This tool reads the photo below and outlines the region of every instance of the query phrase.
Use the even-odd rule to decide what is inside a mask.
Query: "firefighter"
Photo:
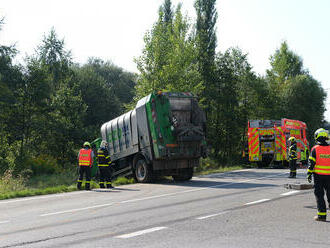
[[[93,163],[94,155],[93,151],[89,142],[84,142],[83,147],[79,152],[78,154],[79,170],[79,177],[77,181],[77,188],[80,190],[82,186],[84,175],[85,174],[86,181],[85,182],[85,188],[86,190],[90,190],[91,172],[91,167]]]
[[[290,143],[289,152],[289,163],[290,173],[289,178],[296,178],[296,174],[297,166],[296,164],[297,160],[297,148],[296,139],[295,137],[291,137],[288,139]]]
[[[100,174],[100,183],[99,181],[100,188],[105,188],[105,182],[106,184],[106,188],[113,188],[112,184],[111,183],[111,167],[110,169],[111,160],[109,155],[107,146],[108,146],[107,142],[106,141],[102,141],[100,147],[97,152],[98,165]]]
[[[317,143],[312,149],[309,159],[309,165],[307,175],[307,179],[310,184],[312,181],[312,174],[314,179],[314,193],[317,203],[318,215],[314,217],[314,220],[319,221],[326,221],[326,204],[324,198],[324,193],[326,192],[327,199],[330,206],[330,147],[327,142],[329,135],[327,130],[321,128],[315,131],[314,137]]]

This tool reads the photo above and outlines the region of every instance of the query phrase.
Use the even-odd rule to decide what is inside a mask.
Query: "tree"
[[[168,91],[189,91],[199,95],[202,90],[201,79],[197,66],[197,56],[194,39],[190,31],[190,25],[187,18],[182,16],[181,9],[181,5],[178,4],[172,22],[165,21],[163,11],[161,10],[165,8],[160,8],[159,17],[157,22],[153,27],[145,36],[145,47],[142,54],[136,61],[140,74],[136,88],[137,93],[136,100],[137,100],[153,91],[163,90]]]
[[[281,45],[270,58],[271,69],[267,71],[266,79],[269,86],[271,101],[269,112],[272,113],[272,119],[278,119],[286,117],[300,120],[306,122],[310,137],[312,137],[312,133],[319,127],[320,127],[323,121],[323,116],[325,109],[324,103],[326,95],[320,83],[311,76],[303,67],[302,59],[296,54],[290,50],[286,42],[283,42]]]
[[[216,30],[215,26],[217,21],[217,17],[218,17],[215,5],[217,0],[196,0],[194,5],[196,10],[197,18],[195,30],[195,35],[198,58],[198,69],[202,77],[204,89],[203,96],[205,103],[207,115],[208,115],[210,102],[209,99],[213,98],[212,94],[215,90],[215,80],[214,69],[215,53],[217,37],[216,36]]]

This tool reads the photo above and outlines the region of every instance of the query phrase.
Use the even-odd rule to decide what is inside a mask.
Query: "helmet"
[[[86,143],[85,141],[83,145],[84,147],[87,146],[91,148],[91,144],[90,143],[86,141]]]
[[[107,142],[103,140],[100,145],[100,147],[105,148],[109,145],[108,144]]]
[[[296,138],[292,136],[288,139],[291,143],[292,143],[296,142]]]
[[[314,136],[315,140],[320,142],[321,141],[323,140],[324,141],[328,139],[328,130],[325,130],[324,128],[320,128],[316,130],[314,134]]]

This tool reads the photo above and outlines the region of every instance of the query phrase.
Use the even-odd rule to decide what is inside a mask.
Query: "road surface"
[[[150,184],[138,184],[121,186],[111,190],[103,190],[83,191],[0,201],[0,247],[122,247],[148,247],[153,248],[184,247],[195,248],[208,247],[261,247],[330,247],[330,222],[315,222],[312,217],[317,213],[313,190],[290,190],[283,187],[287,183],[305,183],[306,170],[298,170],[298,179],[288,179],[288,169],[247,169],[245,170],[216,174],[200,177],[194,177],[190,182],[180,183],[166,181]]]

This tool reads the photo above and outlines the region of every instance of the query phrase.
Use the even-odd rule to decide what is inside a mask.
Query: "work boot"
[[[81,190],[82,182],[77,182],[77,189],[80,190]]]
[[[319,221],[326,222],[326,217],[316,216],[314,218],[315,221]]]
[[[90,190],[90,183],[85,183],[85,190]]]
[[[292,174],[292,178],[296,178],[296,172],[293,172]]]
[[[111,183],[107,183],[106,187],[107,185],[107,188],[114,188]]]
[[[288,177],[289,178],[293,178],[293,173],[291,171]]]
[[[105,187],[104,183],[99,183],[100,188],[105,188]]]

